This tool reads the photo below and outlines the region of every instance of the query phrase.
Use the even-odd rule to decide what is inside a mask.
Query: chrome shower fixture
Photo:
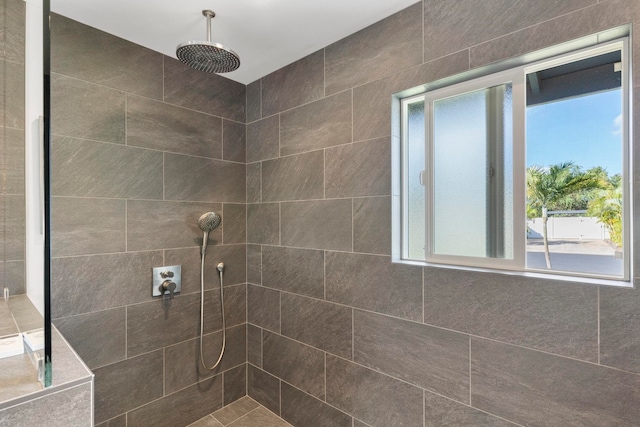
[[[200,217],[198,221],[198,226],[204,233],[203,241],[202,246],[202,254],[206,253],[207,246],[209,233],[215,229],[220,225],[221,221],[220,215],[215,212],[207,212]]]
[[[211,19],[215,16],[215,12],[208,10],[203,10],[202,13],[207,19],[207,41],[188,41],[177,46],[176,51],[176,55],[179,60],[185,64],[197,70],[212,73],[224,73],[236,70],[240,65],[240,58],[234,51],[220,44],[211,42]]]

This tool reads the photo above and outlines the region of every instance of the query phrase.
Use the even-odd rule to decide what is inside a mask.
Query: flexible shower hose
[[[220,363],[224,353],[226,344],[226,327],[224,309],[223,282],[223,274],[224,266],[221,262],[217,268],[219,272],[220,290],[220,309],[222,320],[222,346],[217,360],[212,367],[208,367],[204,360],[203,338],[204,334],[204,269],[206,252],[202,251],[201,274],[201,280],[200,329],[200,360],[205,369],[212,370],[216,368]]]

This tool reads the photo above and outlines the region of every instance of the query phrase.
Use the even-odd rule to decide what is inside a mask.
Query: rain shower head
[[[197,70],[212,73],[224,73],[236,70],[240,65],[240,58],[234,51],[220,44],[211,42],[211,18],[215,17],[215,12],[208,10],[203,10],[202,13],[207,19],[207,41],[188,41],[177,46],[176,53],[178,59],[187,65]]]
[[[198,221],[198,225],[201,230],[205,232],[209,232],[212,231],[220,225],[221,219],[220,215],[215,212],[207,212],[200,217]]]

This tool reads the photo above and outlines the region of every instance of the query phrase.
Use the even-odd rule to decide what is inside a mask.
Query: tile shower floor
[[[191,424],[187,427],[284,427],[292,427],[292,426],[248,396],[246,396]]]

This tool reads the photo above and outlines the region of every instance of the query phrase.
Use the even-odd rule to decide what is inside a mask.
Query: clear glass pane
[[[406,218],[408,229],[406,235],[408,250],[408,258],[419,260],[425,260],[425,209],[425,189],[424,185],[425,161],[425,129],[424,100],[418,100],[407,105],[405,126],[407,131],[406,152],[405,160],[407,173],[406,178]]]
[[[476,257],[513,258],[513,246],[505,243],[505,235],[512,235],[513,223],[512,212],[512,170],[510,165],[512,158],[511,84],[505,84],[434,101],[433,106],[433,224],[432,249],[434,254]]]
[[[527,75],[527,125],[527,268],[603,275],[620,277],[624,276],[622,231],[623,183],[623,145],[621,73],[615,65],[621,61],[620,50]]]

